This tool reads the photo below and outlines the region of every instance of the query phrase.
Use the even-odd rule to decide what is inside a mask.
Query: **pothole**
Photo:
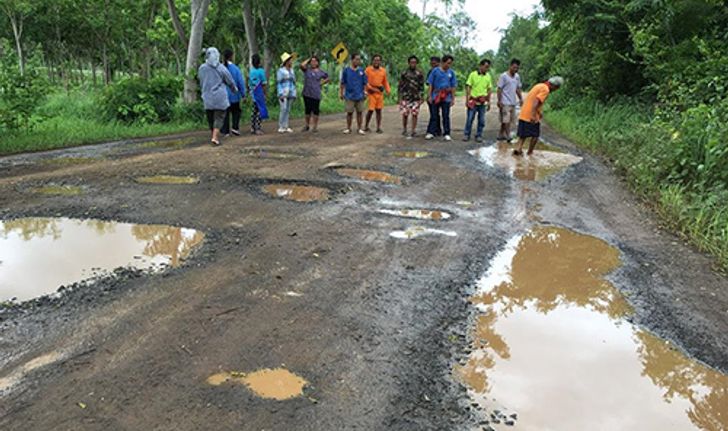
[[[135,182],[142,184],[150,184],[173,185],[181,185],[198,184],[200,181],[199,177],[191,176],[158,175],[153,176],[143,176],[135,178]]]
[[[472,351],[466,361],[454,368],[455,376],[465,383],[474,402],[492,413],[486,420],[493,424],[518,421],[519,429],[543,429],[576,430],[593,429],[595,424],[607,424],[606,429],[696,429],[711,430],[728,429],[728,377],[687,357],[669,343],[625,320],[632,312],[631,306],[616,288],[603,277],[620,265],[619,251],[599,239],[557,227],[540,227],[509,241],[504,250],[496,255],[488,272],[477,284],[477,294],[472,300],[480,314],[472,331]]]
[[[256,371],[252,373],[232,372],[225,372],[214,374],[207,379],[207,383],[214,386],[220,386],[227,383],[242,384],[249,388],[253,393],[262,398],[272,399],[282,401],[302,396],[304,389],[308,383],[305,379],[291,372],[284,368],[277,368],[273,369],[264,369]]]
[[[438,210],[412,209],[381,209],[377,212],[384,214],[400,217],[407,218],[438,221],[447,220],[451,218],[450,214],[446,212]]]
[[[520,180],[529,181],[539,181],[558,173],[573,165],[583,161],[581,157],[561,152],[553,151],[551,147],[544,144],[537,148],[531,156],[526,155],[517,157],[512,154],[513,147],[507,143],[500,142],[495,145],[469,151],[470,154],[475,156],[481,161],[492,167],[497,167],[505,170],[512,176]]]
[[[202,241],[205,235],[197,230],[170,226],[120,223],[97,220],[85,220],[62,218],[23,218],[14,220],[0,221],[0,301],[11,300],[23,301],[53,293],[61,286],[71,284],[109,273],[117,268],[128,267],[154,272],[160,271],[167,267],[178,267]]]
[[[439,236],[456,237],[457,233],[453,231],[450,231],[434,229],[423,227],[417,226],[415,227],[411,227],[405,230],[401,231],[394,231],[390,233],[391,237],[399,239],[412,239],[424,236]]]
[[[304,155],[299,153],[262,149],[250,149],[242,151],[243,155],[250,157],[266,159],[282,160],[299,159],[304,157]]]
[[[74,196],[82,194],[84,192],[84,188],[80,186],[66,185],[47,184],[45,185],[34,187],[27,189],[30,193],[36,194],[56,196]]]
[[[432,154],[426,151],[395,151],[389,154],[394,157],[403,158],[416,159],[430,157]]]
[[[385,172],[352,168],[344,168],[334,168],[334,170],[340,175],[348,177],[355,178],[371,182],[379,182],[393,184],[402,184],[402,178]]]
[[[287,184],[271,184],[263,186],[263,191],[269,195],[277,198],[281,198],[298,202],[304,202],[325,201],[329,199],[329,190],[325,188],[319,187],[301,185]]]

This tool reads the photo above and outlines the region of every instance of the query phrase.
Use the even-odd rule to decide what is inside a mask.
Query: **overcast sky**
[[[498,30],[507,27],[510,21],[510,14],[514,12],[520,15],[526,15],[531,13],[534,7],[540,4],[540,0],[466,0],[465,9],[478,25],[477,32],[470,46],[480,53],[490,50],[497,51],[501,35]],[[410,9],[420,17],[422,12],[422,0],[409,0]],[[428,13],[435,10],[433,5],[440,2],[436,0],[428,0]]]

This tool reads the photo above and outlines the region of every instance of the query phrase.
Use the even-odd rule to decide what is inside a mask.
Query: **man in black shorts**
[[[543,115],[543,106],[550,93],[559,89],[563,85],[564,79],[558,76],[550,78],[547,82],[537,84],[529,90],[524,103],[519,117],[518,130],[518,142],[517,147],[513,152],[514,155],[519,156],[523,155],[523,149],[525,141],[529,139],[529,144],[528,155],[532,155],[540,135],[540,125]]]

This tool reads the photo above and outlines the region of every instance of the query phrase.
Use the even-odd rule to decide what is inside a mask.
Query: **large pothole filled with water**
[[[153,272],[161,271],[168,267],[178,267],[203,240],[205,234],[193,229],[162,225],[131,224],[98,220],[87,220],[64,218],[23,218],[12,220],[0,221],[0,302],[10,300],[23,301],[54,293],[60,287],[108,274],[119,268],[133,268]]]
[[[514,156],[512,152],[514,147],[505,142],[499,142],[495,145],[480,148],[468,152],[490,167],[498,167],[509,173],[514,178],[525,181],[540,181],[560,172],[582,161],[581,157],[576,156],[562,152],[554,147],[539,143],[532,155]]]
[[[329,200],[330,192],[327,188],[293,184],[269,184],[262,187],[263,192],[273,197],[298,202],[309,202],[324,201]]]
[[[422,220],[442,221],[450,219],[451,215],[445,211],[437,210],[415,209],[379,209],[379,213],[398,217]]]
[[[385,183],[398,185],[402,183],[402,178],[400,177],[386,172],[362,169],[341,167],[333,169],[339,174],[343,176],[362,180],[364,181]]]
[[[277,368],[273,369],[263,369],[251,373],[235,372],[223,372],[212,375],[207,379],[207,383],[213,386],[220,386],[226,384],[240,384],[249,388],[253,393],[259,397],[281,401],[298,397],[303,395],[304,389],[308,383],[306,380],[284,368]]]
[[[472,400],[491,414],[485,419],[494,430],[507,423],[519,430],[653,430],[728,430],[728,376],[689,358],[669,343],[626,320],[633,311],[626,298],[604,277],[620,265],[619,251],[600,239],[555,227],[539,227],[513,239],[496,255],[488,272],[477,284],[478,292],[472,299],[479,312],[472,330],[473,345],[467,361],[454,369],[455,376],[467,386]]]

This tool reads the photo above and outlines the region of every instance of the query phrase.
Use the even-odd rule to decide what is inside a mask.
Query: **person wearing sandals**
[[[428,102],[433,105],[432,120],[429,125],[425,139],[429,140],[433,139],[440,128],[440,120],[442,120],[442,125],[441,129],[444,136],[444,141],[451,141],[451,126],[450,115],[451,109],[455,102],[455,93],[457,86],[457,80],[455,72],[451,68],[454,58],[450,55],[446,55],[441,58],[440,66],[432,71],[428,79],[429,88],[428,93]]]
[[[478,69],[470,74],[466,82],[466,93],[465,102],[467,109],[467,114],[463,140],[466,142],[470,140],[474,122],[477,114],[477,126],[475,138],[476,142],[481,143],[483,140],[483,131],[486,125],[486,112],[490,110],[490,103],[493,85],[491,76],[489,72],[491,64],[491,60],[483,59],[479,64]]]
[[[318,132],[318,125],[320,110],[320,104],[322,96],[321,88],[323,84],[328,84],[330,81],[328,74],[319,68],[320,64],[318,57],[314,56],[304,61],[299,65],[304,74],[304,87],[302,92],[305,108],[305,123],[304,132],[311,130],[313,133]]]
[[[498,140],[503,140],[507,141],[511,139],[511,130],[517,118],[516,112],[518,106],[523,106],[522,85],[520,76],[518,73],[521,63],[519,59],[513,58],[510,63],[509,69],[500,76],[497,86],[498,108],[499,106],[501,127],[498,136]]]
[[[198,76],[200,83],[202,97],[207,116],[209,127],[212,133],[211,142],[214,146],[220,145],[220,129],[222,128],[225,117],[226,111],[230,104],[226,87],[233,92],[238,91],[232,76],[226,67],[220,63],[220,53],[216,48],[212,47],[205,50],[206,61],[198,68]]]
[[[293,131],[289,126],[289,120],[291,108],[293,103],[297,97],[295,79],[295,73],[292,68],[295,54],[284,53],[280,56],[282,64],[276,75],[277,92],[280,104],[279,119],[279,126],[278,133],[292,133]]]
[[[386,70],[382,65],[382,56],[376,53],[372,58],[372,64],[365,69],[365,73],[367,77],[367,84],[366,89],[368,96],[368,101],[369,107],[366,117],[365,132],[371,132],[369,125],[374,114],[376,111],[376,120],[377,126],[376,133],[380,134],[384,132],[381,127],[382,119],[382,111],[384,107],[384,101],[385,91],[388,96],[391,92],[391,88],[387,78],[387,74]]]
[[[225,137],[231,134],[236,136],[240,136],[239,128],[241,115],[241,100],[245,99],[246,95],[246,87],[244,78],[239,67],[233,63],[234,59],[234,54],[232,50],[226,49],[223,53],[224,63],[233,78],[238,91],[234,93],[228,88],[228,97],[230,105],[226,113],[225,118],[221,132]]]
[[[543,106],[550,93],[560,89],[563,85],[564,81],[563,77],[555,76],[543,83],[537,84],[529,90],[519,117],[518,128],[518,141],[517,148],[512,151],[515,156],[522,156],[525,141],[529,140],[528,156],[532,155],[540,135],[540,123],[543,116]]]
[[[361,55],[354,52],[351,56],[351,65],[344,68],[341,74],[340,85],[340,99],[345,101],[345,108],[347,115],[347,128],[342,132],[345,134],[350,134],[352,125],[354,112],[356,111],[357,117],[358,134],[362,135],[366,134],[362,128],[363,113],[366,100],[365,89],[367,85],[367,77],[364,71],[360,66],[361,62]]]
[[[423,98],[425,79],[425,75],[418,67],[418,58],[414,55],[409,57],[408,62],[408,67],[400,76],[398,87],[399,108],[402,118],[402,122],[403,128],[402,135],[410,139],[414,137],[420,108],[423,102]],[[411,125],[411,133],[407,130],[409,116],[412,118]]]
[[[251,55],[251,67],[248,80],[251,97],[253,101],[251,112],[251,133],[255,135],[263,135],[262,126],[262,120],[268,119],[268,112],[266,104],[267,84],[267,79],[265,71],[261,66],[261,60],[258,54]]]

